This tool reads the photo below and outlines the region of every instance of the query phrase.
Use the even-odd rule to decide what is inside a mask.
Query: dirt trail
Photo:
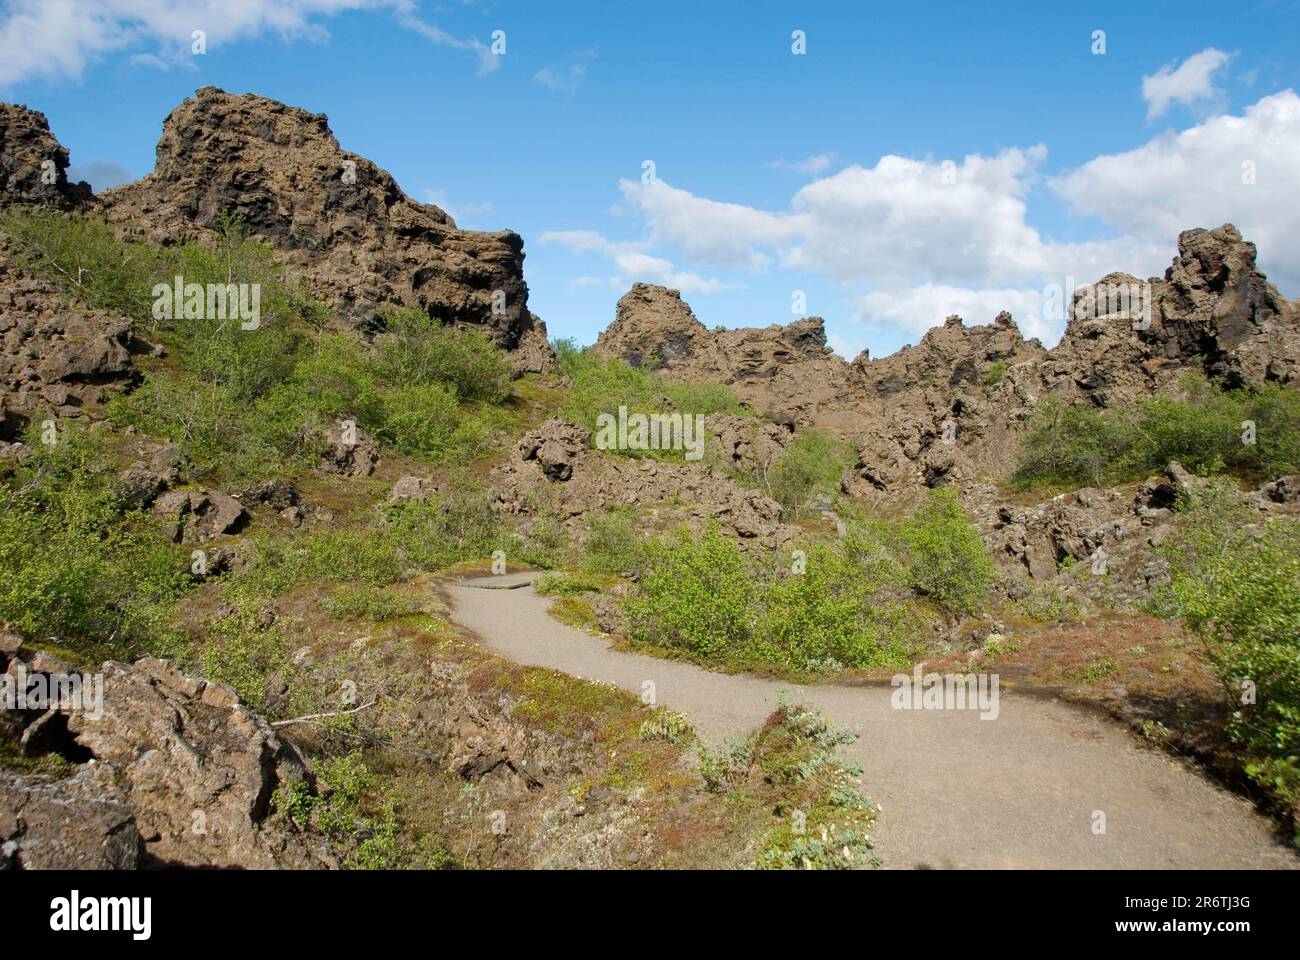
[[[692,665],[611,649],[606,641],[557,622],[546,613],[550,601],[531,590],[529,573],[458,583],[449,587],[454,617],[492,651],[512,660],[611,683],[639,694],[646,681],[654,682],[658,703],[688,715],[707,742],[747,733],[765,718],[784,689],[787,701],[805,701],[860,738],[843,752],[863,765],[865,790],[882,805],[877,848],[887,867],[1297,868],[1300,859],[1277,841],[1271,824],[1247,803],[1161,751],[1141,748],[1127,730],[1088,711],[1054,701],[1002,691],[998,718],[981,721],[976,710],[892,710],[888,687],[801,686],[749,676],[717,674]],[[1093,834],[1094,810],[1105,813],[1106,834]]]

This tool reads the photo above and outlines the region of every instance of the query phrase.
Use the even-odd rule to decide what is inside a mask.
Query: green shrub
[[[797,518],[810,499],[817,495],[832,497],[838,492],[840,477],[844,470],[853,464],[856,454],[852,444],[811,429],[802,429],[796,433],[794,440],[774,458],[767,472],[767,479],[771,496],[780,503],[787,516]]]
[[[1241,504],[1227,485],[1212,485],[1192,499],[1182,531],[1160,551],[1170,563],[1170,583],[1153,604],[1158,612],[1182,617],[1187,627],[1203,639],[1232,711],[1228,732],[1247,754],[1246,773],[1291,804],[1300,804],[1300,550],[1300,520],[1293,517],[1273,518],[1251,529],[1244,524],[1252,519],[1250,506]],[[1254,701],[1246,694],[1253,687]]]
[[[604,515],[589,515],[585,518],[586,536],[582,548],[582,567],[592,573],[623,576],[638,573],[643,567],[642,539],[637,532],[631,516],[626,513],[610,512]]]
[[[345,619],[357,619],[378,622],[390,621],[420,613],[424,607],[415,598],[393,594],[368,585],[357,587],[346,587],[320,600],[320,605],[333,616]]]
[[[1007,366],[1005,361],[999,360],[989,366],[982,376],[981,380],[983,385],[987,389],[991,389],[997,386],[1004,379]]]
[[[996,579],[995,569],[977,530],[964,515],[954,490],[948,486],[930,490],[927,502],[900,526],[900,535],[905,551],[908,576],[913,588],[955,613],[974,612],[986,598]]]
[[[742,667],[772,665],[808,671],[877,667],[902,663],[921,620],[908,592],[898,581],[873,575],[881,571],[835,542],[811,545],[796,570],[777,569],[770,561],[742,554],[735,542],[711,526],[695,536],[684,530],[646,544],[646,565],[637,590],[624,599],[630,640],[680,651],[701,662]]]
[[[639,731],[640,739],[644,741],[660,741],[675,744],[693,741],[697,738],[693,725],[687,717],[676,712],[661,708],[656,710],[654,716],[641,724]]]
[[[535,592],[542,595],[575,596],[590,592],[599,592],[603,589],[601,582],[591,577],[561,573],[547,573],[538,577],[533,581],[532,585]]]
[[[51,640],[92,660],[172,651],[179,640],[168,624],[171,609],[191,582],[182,550],[160,537],[152,518],[124,512],[113,491],[115,474],[104,458],[99,437],[74,426],[61,428],[54,446],[41,444],[37,417],[27,438],[33,451],[16,471],[0,509],[0,621],[8,621],[29,640]]]
[[[823,666],[878,667],[902,662],[906,658],[897,638],[910,634],[909,626],[916,620],[904,602],[877,602],[874,586],[864,577],[862,568],[842,550],[830,545],[814,545],[808,552],[804,572],[773,577],[763,588],[761,601],[762,617],[754,638],[758,657],[764,661],[788,664],[801,669],[816,669]]]
[[[587,428],[595,436],[601,413],[617,417],[620,407],[626,407],[629,413],[700,415],[705,417],[722,412],[753,416],[741,403],[729,388],[715,383],[685,383],[644,369],[632,367],[620,359],[599,357],[589,349],[578,350],[571,341],[561,341],[557,355],[562,373],[573,381],[557,412],[558,416]],[[683,451],[629,449],[614,451],[628,456],[662,459],[683,459]]]
[[[437,383],[449,387],[457,398],[464,400],[479,400],[496,403],[505,400],[510,391],[511,367],[503,352],[480,332],[455,330],[432,320],[425,312],[411,308],[394,308],[383,314],[384,332],[376,337],[377,371],[383,382],[396,385]]]
[[[747,655],[755,624],[755,601],[758,589],[751,567],[733,540],[723,535],[714,525],[695,537],[683,528],[664,540],[647,543],[647,571],[636,594],[629,594],[626,602],[631,640],[676,649],[715,662]]]
[[[1106,486],[1146,477],[1176,459],[1195,472],[1205,474],[1227,471],[1256,480],[1300,471],[1300,390],[1273,384],[1227,391],[1197,376],[1189,376],[1176,395],[1159,395],[1106,411],[1083,405],[1066,406],[1054,398],[1044,399],[1032,417],[1012,482],[1020,489],[1077,487],[1083,485]],[[1254,442],[1247,442],[1247,423],[1254,423]]]

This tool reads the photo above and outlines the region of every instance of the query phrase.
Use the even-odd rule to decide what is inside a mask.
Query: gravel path
[[[611,683],[639,694],[645,682],[654,682],[658,703],[687,715],[707,742],[744,734],[762,722],[784,690],[787,702],[804,701],[860,737],[843,753],[863,766],[865,791],[882,804],[877,849],[887,867],[974,868],[1297,868],[1300,858],[1278,842],[1270,822],[1243,799],[1220,788],[1197,771],[1159,751],[1141,747],[1126,729],[1089,711],[1056,701],[1002,691],[997,719],[981,720],[976,710],[902,710],[890,708],[891,689],[885,686],[795,685],[751,676],[717,674],[693,665],[610,649],[608,642],[555,621],[546,612],[550,602],[529,587],[532,573],[466,581],[448,586],[455,619],[489,649],[514,661]],[[1095,811],[1105,813],[1105,834],[1093,833]]]

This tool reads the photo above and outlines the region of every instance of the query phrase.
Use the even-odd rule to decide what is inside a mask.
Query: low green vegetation
[[[60,284],[71,299],[128,316],[167,348],[168,360],[150,365],[145,384],[108,405],[112,420],[176,442],[192,478],[234,486],[311,462],[333,419],[351,418],[397,451],[435,463],[468,460],[492,448],[514,420],[504,403],[510,392],[510,367],[502,352],[479,332],[448,329],[414,308],[392,308],[376,319],[379,331],[370,342],[357,333],[324,333],[325,310],[282,275],[269,247],[248,240],[236,218],[220,218],[215,242],[158,247],[116,239],[106,224],[93,218],[39,211],[6,214],[0,226],[33,253],[35,265]],[[187,283],[257,285],[261,312],[255,330],[227,317],[155,317],[155,284],[170,286],[177,275]]]
[[[177,445],[188,480],[233,489],[312,465],[332,419],[351,417],[389,447],[430,462],[468,463],[504,439],[516,416],[510,405],[510,367],[501,350],[477,333],[445,329],[417,310],[393,309],[376,319],[380,329],[369,342],[356,333],[324,333],[325,311],[282,275],[269,247],[250,241],[234,218],[220,218],[215,240],[160,247],[117,239],[100,219],[37,210],[4,212],[0,227],[31,255],[33,266],[58,283],[71,302],[124,315],[167,350],[164,358],[142,360],[144,383],[107,404],[108,421],[89,428],[56,418],[52,438],[38,413],[25,438],[32,451],[7,475],[0,511],[0,616],[28,637],[50,637],[90,660],[147,653],[181,655],[188,643],[170,625],[175,604],[197,583],[189,570],[189,548],[171,544],[148,513],[131,512],[117,492],[122,427],[132,427]],[[266,599],[311,580],[345,585],[322,602],[337,617],[382,620],[402,615],[407,606],[377,589],[408,575],[507,550],[524,562],[544,560],[534,544],[505,534],[485,492],[465,476],[451,472],[453,492],[439,498],[347,512],[328,527],[312,524],[293,531],[255,527],[241,547],[242,569],[224,578],[220,589],[242,612],[219,629],[214,646],[230,656],[230,675],[254,692],[253,675],[275,660],[267,636],[236,637]],[[158,285],[171,287],[176,276],[191,284],[257,284],[261,311],[255,329],[244,329],[238,318],[178,317],[156,308]]]
[[[782,505],[784,516],[793,519],[799,517],[810,500],[817,496],[831,499],[839,492],[839,482],[843,471],[854,463],[856,451],[851,443],[809,428],[803,428],[796,433],[793,441],[774,457],[766,472],[765,477],[770,496]]]
[[[759,730],[747,739],[731,741],[714,750],[698,745],[701,775],[709,789],[722,794],[733,804],[757,803],[777,817],[777,824],[769,830],[755,860],[762,869],[845,869],[868,863],[877,864],[871,832],[878,808],[862,792],[859,781],[862,771],[838,759],[836,749],[857,739],[853,734],[832,728],[821,715],[804,706],[779,706]]]
[[[1108,486],[1145,477],[1176,460],[1198,474],[1227,472],[1253,480],[1300,472],[1300,391],[1272,384],[1232,390],[1223,389],[1198,376],[1188,376],[1177,395],[1159,395],[1105,411],[1086,405],[1066,405],[1051,397],[1041,401],[1032,419],[1012,482],[1019,489],[1072,489],[1087,485]]]
[[[581,566],[587,572],[599,575],[627,576],[639,572],[642,568],[644,557],[642,546],[643,540],[636,527],[631,510],[612,510],[604,514],[591,514],[584,518],[586,533],[582,549]]]
[[[603,586],[602,580],[582,574],[569,574],[556,572],[541,575],[534,580],[532,586],[536,593],[548,596],[577,596],[590,592],[599,592]]]
[[[978,608],[994,583],[993,567],[973,527],[961,512],[951,490],[939,489],[914,516],[897,523],[855,521],[845,539],[810,544],[776,561],[769,555],[748,554],[714,526],[696,534],[684,529],[645,544],[646,568],[635,589],[624,601],[630,639],[710,664],[736,668],[773,666],[803,671],[890,667],[905,663],[922,623],[936,615],[959,616]]]
[[[321,598],[320,605],[333,616],[342,619],[364,620],[378,623],[415,615],[422,612],[423,606],[416,598],[390,593],[369,585],[345,587],[328,596]]]
[[[1227,485],[1211,484],[1186,505],[1183,531],[1160,550],[1170,564],[1171,584],[1153,601],[1156,612],[1179,617],[1203,641],[1230,708],[1229,735],[1243,753],[1246,773],[1293,809],[1300,809],[1300,550],[1300,518],[1280,516],[1260,522],[1254,509],[1238,500]]]
[[[32,449],[9,478],[0,503],[0,622],[7,621],[24,636],[52,641],[94,664],[108,657],[174,650],[179,639],[169,625],[172,608],[192,581],[188,571],[188,555],[163,537],[150,516],[129,512],[114,493],[115,475],[100,432],[65,423],[46,444],[39,422],[34,422],[26,438]]]
[[[621,407],[629,414],[678,414],[689,416],[728,413],[753,417],[753,412],[744,407],[729,388],[715,383],[690,383],[669,378],[649,370],[633,367],[618,359],[600,357],[589,348],[579,348],[570,340],[560,340],[553,343],[561,373],[571,379],[572,385],[560,405],[557,415],[591,431],[595,439],[601,413],[617,418]],[[682,460],[685,452],[671,449],[619,449],[611,451],[633,457]]]
[[[981,381],[984,387],[990,390],[996,387],[1004,379],[1007,367],[1006,362],[1002,360],[998,360],[993,363],[985,370],[981,376]]]
[[[338,849],[346,851],[346,866],[356,869],[390,869],[415,866],[441,866],[438,862],[422,862],[403,846],[393,802],[383,797],[380,778],[370,770],[361,751],[352,752],[325,760],[317,766],[317,776],[321,790],[314,795],[302,781],[281,786],[273,796],[273,808],[276,814],[288,819],[301,829],[310,827],[328,837]]]

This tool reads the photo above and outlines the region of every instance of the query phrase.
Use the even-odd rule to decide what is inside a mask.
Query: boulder
[[[299,436],[299,444],[315,451],[318,457],[318,466],[327,472],[350,477],[364,477],[372,474],[380,457],[378,445],[368,433],[350,418],[339,418],[325,431],[306,429]]]
[[[406,476],[399,479],[394,485],[388,498],[390,503],[398,503],[408,501],[424,502],[431,494],[436,493],[436,484],[432,479],[418,476]]]
[[[206,542],[224,534],[236,532],[246,518],[245,510],[238,500],[222,492],[206,489],[182,489],[168,492],[157,499],[154,505],[154,513],[169,526],[171,539],[177,543]]]
[[[59,868],[130,868],[147,864],[251,868],[305,868],[337,865],[327,847],[272,817],[271,796],[278,787],[299,784],[310,793],[315,785],[305,761],[292,745],[280,739],[269,724],[243,706],[232,688],[185,675],[169,662],[146,658],[134,663],[106,662],[100,669],[101,694],[96,709],[67,699],[48,711],[4,712],[17,728],[0,729],[0,734],[60,755],[75,764],[73,775],[60,780],[0,770],[0,865]],[[72,666],[51,655],[26,649],[14,635],[6,633],[0,668],[50,676],[73,673]]]
[[[61,780],[0,769],[0,869],[63,869],[96,870],[138,869],[144,863],[144,846],[131,806],[101,797],[113,788],[101,782],[100,771],[87,764],[73,776]]]

